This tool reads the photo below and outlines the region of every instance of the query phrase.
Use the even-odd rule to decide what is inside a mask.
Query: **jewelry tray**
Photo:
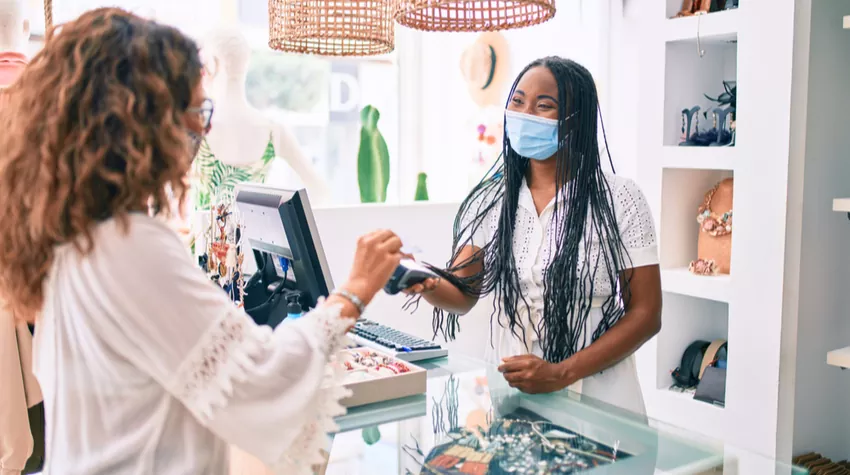
[[[373,349],[360,347],[344,349],[337,353],[335,365],[340,372],[345,372],[346,378],[350,381],[343,383],[345,387],[352,391],[352,395],[340,401],[344,407],[349,408],[426,393],[427,387],[427,371],[408,362],[397,359],[390,355]],[[364,373],[357,379],[350,377],[353,373]]]

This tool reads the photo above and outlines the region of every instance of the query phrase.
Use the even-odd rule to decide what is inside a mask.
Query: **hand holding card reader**
[[[411,362],[448,356],[448,351],[435,342],[422,339],[366,319],[360,319],[349,333],[350,338],[357,344],[379,350],[393,355],[399,359]],[[430,270],[412,260],[402,260],[384,288],[385,292],[390,295],[396,294],[411,286],[437,276]]]
[[[385,292],[390,295],[394,295],[414,285],[422,282],[430,278],[435,278],[439,276],[424,266],[412,260],[404,259],[400,263],[384,288]]]

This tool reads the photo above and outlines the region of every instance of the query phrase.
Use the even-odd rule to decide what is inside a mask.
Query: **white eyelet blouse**
[[[208,280],[192,260],[177,235],[162,222],[143,215],[133,215],[126,231],[112,219],[95,228],[93,252],[84,256],[71,246],[59,247],[46,285],[44,312],[36,324],[35,371],[45,397],[47,435],[46,474],[90,475],[103,474],[227,474],[229,444],[236,445],[273,467],[277,473],[293,474],[310,473],[310,466],[321,461],[319,450],[324,448],[335,416],[345,412],[338,403],[346,391],[335,385],[328,361],[342,341],[346,326],[337,307],[324,306],[301,319],[273,330],[258,326],[230,302],[224,292]]]
[[[495,365],[505,357],[529,353],[543,356],[535,329],[542,318],[544,307],[544,272],[556,252],[554,238],[557,230],[553,221],[555,198],[538,214],[529,189],[524,179],[519,194],[513,246],[521,291],[529,304],[530,313],[522,303],[518,309],[525,333],[525,341],[514,335],[504,322],[504,329],[494,318],[491,330],[493,345],[487,345],[486,359]],[[606,173],[605,177],[610,187],[614,210],[622,240],[629,258],[626,263],[627,267],[634,268],[658,264],[657,242],[653,219],[647,200],[635,182],[625,177]],[[640,414],[645,412],[633,355],[605,371],[572,385],[569,389]],[[602,319],[601,305],[613,292],[604,259],[599,259],[599,266],[595,274],[592,309],[587,321],[581,347],[590,346],[592,334]],[[472,246],[481,247],[492,239],[497,231],[501,205],[497,205],[490,210],[480,226],[471,233]],[[492,196],[484,196],[471,205],[467,216],[462,217],[462,222],[467,225]],[[600,252],[600,243],[597,235],[593,232],[589,249],[589,262],[596,262]],[[580,262],[584,262],[585,245],[580,245]]]

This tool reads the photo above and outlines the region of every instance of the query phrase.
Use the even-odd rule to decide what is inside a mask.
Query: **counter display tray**
[[[342,400],[341,404],[346,408],[350,408],[427,393],[427,370],[374,349],[361,347],[341,350],[337,355],[335,364],[344,375],[344,386],[352,391],[352,395]]]

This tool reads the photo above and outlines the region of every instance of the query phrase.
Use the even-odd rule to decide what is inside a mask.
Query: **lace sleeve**
[[[340,317],[340,306],[321,306],[295,322],[282,325],[273,333],[268,327],[255,325],[244,313],[235,309],[226,313],[207,333],[178,371],[175,380],[175,393],[203,424],[215,426],[223,414],[226,418],[236,386],[243,390],[255,383],[252,379],[259,361],[268,364],[270,354],[289,352],[290,348],[275,349],[278,342],[275,333],[303,334],[315,342],[314,350],[321,355],[319,368],[320,380],[311,393],[302,393],[304,406],[293,420],[284,421],[290,428],[291,436],[285,438],[292,441],[288,446],[281,444],[284,452],[276,456],[272,453],[257,453],[263,461],[274,467],[275,473],[296,474],[311,474],[311,467],[324,461],[320,451],[326,447],[327,435],[337,430],[333,418],[346,412],[338,402],[349,395],[347,390],[339,384],[333,363],[336,352],[340,349],[349,322]],[[243,424],[255,424],[256,433],[265,433],[267,438],[276,439],[275,433],[263,431],[264,420],[258,419],[252,421],[242,420]],[[246,450],[257,452],[256,440]],[[294,359],[287,364],[298,365],[300,361]],[[287,388],[281,387],[280,392],[285,394]],[[241,399],[237,404],[250,403]],[[291,429],[300,425],[297,431]]]

